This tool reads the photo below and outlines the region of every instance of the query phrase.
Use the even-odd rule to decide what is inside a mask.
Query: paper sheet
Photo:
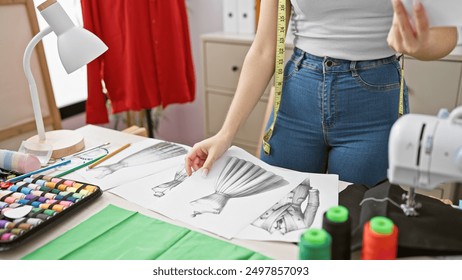
[[[462,26],[462,0],[419,0],[425,8],[431,26]],[[402,0],[402,2],[406,8],[407,12],[411,17],[413,14],[413,0]]]
[[[249,225],[235,237],[241,239],[275,241],[298,242],[302,233],[309,228],[322,228],[323,215],[330,207],[338,205],[338,175],[314,174],[309,174],[309,185],[314,190],[319,190],[319,207],[307,207],[308,201],[314,201],[308,197],[300,204],[301,208],[295,207],[287,208],[288,203],[287,199],[283,199],[276,205],[267,210],[263,214],[273,212],[286,206],[285,212],[280,211],[280,215],[275,217],[266,224],[266,229],[260,226],[258,219]],[[313,222],[308,225],[303,223],[297,223],[298,227],[291,226],[294,217],[300,218],[315,214]],[[259,219],[265,217],[264,215],[260,215]],[[293,201],[295,205],[297,201]]]
[[[107,190],[115,187],[156,173],[172,167],[184,162],[184,157],[190,147],[178,144],[166,142],[154,139],[147,139],[133,144],[128,148],[115,155],[102,163],[91,169],[82,169],[76,172],[73,176],[78,176],[83,177],[85,182],[89,182],[97,185],[103,190]]]
[[[232,146],[214,165],[207,177],[203,177],[197,172],[166,192],[160,198],[154,195],[153,187],[173,180],[178,170],[178,166],[157,174],[114,188],[111,192],[133,202],[166,216],[206,230],[227,238],[234,237],[267,209],[278,201],[308,177],[308,173],[285,170],[276,167],[270,166],[239,148]],[[248,168],[259,169],[263,174],[256,177],[255,182],[267,175],[270,180],[276,180],[275,176],[281,177],[285,184],[272,183],[270,187],[263,185],[259,191],[251,192],[248,184],[239,184],[239,179],[244,178],[251,173],[244,170]],[[235,158],[247,162],[241,173],[233,177],[231,173],[226,173],[230,158]],[[224,176],[229,190],[233,190],[232,194],[219,194],[218,188],[223,185],[219,179]],[[219,213],[209,213],[215,210]],[[232,168],[228,170],[236,170]]]
[[[206,230],[226,238],[241,237],[240,232],[248,227],[268,209],[284,197],[308,178],[312,179],[310,184],[321,192],[320,206],[313,225],[319,226],[322,220],[321,214],[329,207],[338,204],[338,179],[337,175],[312,174],[283,169],[268,165],[241,149],[233,146],[217,161],[206,178],[202,177],[199,171],[188,178],[181,175],[183,165],[179,165],[147,177],[120,186],[109,191],[113,193],[147,208],[166,216]],[[217,189],[221,184],[219,179],[229,163],[229,158],[236,158],[246,161],[248,166],[255,165],[254,168],[260,168],[283,178],[286,183],[273,189],[244,196],[236,197],[226,193],[226,202],[221,205],[215,204],[215,200],[203,199],[217,193]],[[258,231],[251,229],[244,232],[243,238],[262,240],[297,241],[303,229],[292,232],[285,236],[278,234],[270,234],[263,230]],[[245,185],[233,184],[233,178],[228,181],[230,188],[236,190],[245,191]],[[244,172],[235,177],[244,178],[248,172]],[[215,209],[219,209],[218,213],[209,213]],[[306,208],[306,201],[302,207]]]

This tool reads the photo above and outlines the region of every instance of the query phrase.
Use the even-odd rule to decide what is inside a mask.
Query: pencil
[[[33,171],[16,177],[14,177],[6,181],[7,182],[15,182],[23,179],[24,178],[28,177],[31,175],[43,172],[44,171],[45,171],[70,163],[71,161],[69,158],[68,160],[64,160],[52,165],[39,169]]]
[[[115,155],[123,150],[127,148],[132,144],[128,143],[108,154],[101,159],[90,165],[89,166],[88,168],[90,169],[101,163]]]
[[[63,176],[78,170],[91,164],[96,162],[106,156],[104,155],[103,155],[99,157],[82,164],[70,169],[59,174],[52,177],[54,177],[59,178]]]

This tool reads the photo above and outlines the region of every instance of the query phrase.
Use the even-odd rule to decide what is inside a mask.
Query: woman
[[[306,172],[339,174],[340,180],[373,186],[385,178],[388,165],[388,136],[392,125],[399,115],[400,77],[400,65],[396,53],[404,53],[422,60],[434,60],[449,54],[457,42],[457,28],[429,28],[425,10],[420,2],[414,1],[414,19],[413,23],[399,0],[348,0],[343,1],[287,0],[287,18],[292,14],[295,51],[285,68],[282,100],[272,136],[268,143],[272,146],[270,154],[261,153],[261,160],[273,165]],[[213,164],[230,146],[235,133],[251,112],[274,73],[278,0],[266,0],[261,2],[259,25],[254,41],[245,59],[237,89],[226,119],[220,131],[214,136],[196,144],[186,157],[185,165],[188,175],[202,167],[205,176]],[[404,90],[404,107],[407,112],[407,91]],[[273,121],[271,116],[268,125]]]

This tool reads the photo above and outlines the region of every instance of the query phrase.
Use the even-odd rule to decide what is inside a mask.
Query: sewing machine
[[[421,206],[415,200],[415,188],[421,188],[426,190],[430,190],[445,182],[462,182],[462,106],[456,108],[449,114],[447,110],[443,109],[439,112],[438,116],[432,116],[416,114],[410,114],[400,117],[392,127],[389,139],[389,163],[388,178],[391,183],[410,187],[408,194],[403,197],[405,203],[400,205],[407,216],[414,216],[418,215],[416,210]]]

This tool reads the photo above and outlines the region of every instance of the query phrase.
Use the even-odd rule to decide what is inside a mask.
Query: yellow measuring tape
[[[272,136],[280,105],[282,93],[284,66],[285,39],[286,31],[286,0],[278,0],[277,30],[276,54],[275,67],[274,81],[275,89],[274,104],[273,111],[274,111],[272,124],[266,132],[263,138],[263,148],[266,155],[270,155],[271,148],[268,142]]]
[[[401,68],[400,87],[399,104],[399,108],[398,117],[401,117],[404,113],[404,59],[404,54],[402,54],[401,57]]]

